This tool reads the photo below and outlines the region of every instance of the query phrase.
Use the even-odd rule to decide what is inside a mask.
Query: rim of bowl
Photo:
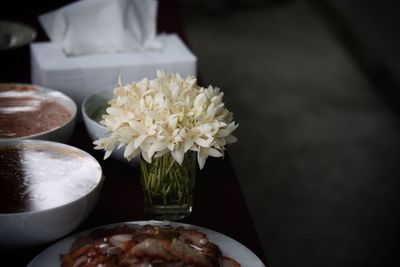
[[[95,122],[98,125],[104,128],[104,129],[108,129],[106,127],[95,120],[87,113],[87,104],[91,99],[107,92],[111,92],[111,96],[112,98],[112,94],[113,88],[108,88],[110,89],[105,89],[97,92],[86,97],[82,103],[81,106],[81,110],[83,117],[85,117],[91,121]]]
[[[61,97],[71,104],[72,109],[72,113],[70,118],[66,121],[60,125],[54,128],[41,132],[30,135],[10,138],[1,138],[0,136],[0,142],[4,142],[4,141],[8,142],[22,140],[30,139],[53,132],[61,128],[70,123],[76,118],[77,114],[77,106],[75,102],[67,95],[57,90],[33,84],[23,83],[0,83],[0,92],[2,92],[2,88],[4,85],[4,87],[8,85],[21,86],[28,86],[38,90],[38,93],[42,94],[54,92],[59,93]],[[64,107],[69,111],[70,111],[70,107],[66,105],[62,102],[57,99],[53,98],[51,98]]]
[[[17,216],[22,215],[35,214],[47,212],[65,207],[73,204],[81,200],[89,195],[100,186],[101,186],[104,181],[105,177],[101,166],[99,162],[91,155],[87,152],[83,150],[76,147],[61,143],[52,141],[42,140],[31,140],[17,140],[13,142],[4,143],[0,143],[0,148],[5,147],[25,145],[49,145],[73,150],[85,156],[90,160],[95,162],[98,166],[100,171],[100,176],[98,180],[94,186],[82,196],[74,200],[58,206],[41,210],[10,213],[0,213],[0,218],[2,217]]]
[[[10,20],[1,20],[0,23],[6,26],[13,26],[18,28],[28,34],[27,39],[23,42],[18,43],[15,45],[7,47],[0,47],[0,50],[9,50],[27,45],[33,41],[37,36],[37,32],[35,28],[30,25],[21,22]]]

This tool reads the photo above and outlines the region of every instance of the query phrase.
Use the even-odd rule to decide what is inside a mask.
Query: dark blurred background
[[[400,1],[391,0],[179,0],[187,40],[194,53],[198,56],[199,72],[205,85],[211,84],[222,88],[228,108],[235,113],[235,119],[240,125],[237,131],[239,142],[228,148],[229,153],[241,184],[271,267],[307,266],[400,266],[399,248],[400,236],[400,77]],[[47,39],[34,16],[65,5],[69,0],[34,1],[3,3],[0,12],[1,19],[18,19],[36,28],[39,34],[38,41]],[[25,47],[12,51],[0,51],[2,64],[8,65],[0,75],[0,81],[29,82],[29,63],[26,59],[30,49]]]
[[[199,67],[204,83],[219,86],[224,90],[227,105],[234,113],[239,126],[237,133],[239,141],[228,149],[251,211],[271,267],[311,266],[400,266],[399,248],[400,236],[400,94],[400,1],[379,0],[317,0],[313,1],[259,0],[181,0],[188,41],[199,60]]]

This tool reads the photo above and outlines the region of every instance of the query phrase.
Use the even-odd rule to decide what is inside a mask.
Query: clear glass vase
[[[193,191],[195,183],[196,162],[194,153],[188,153],[185,153],[182,165],[179,165],[174,159],[170,153],[168,153],[161,157],[152,159],[152,163],[149,163],[142,159],[140,165],[140,179],[144,194],[145,211],[151,214],[155,219],[170,220],[181,220],[190,214],[192,210]]]

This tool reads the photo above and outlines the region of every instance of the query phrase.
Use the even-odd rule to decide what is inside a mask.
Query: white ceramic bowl
[[[81,110],[85,126],[87,131],[89,135],[93,141],[98,139],[107,135],[107,128],[99,123],[99,116],[101,119],[101,114],[98,112],[104,111],[104,107],[106,107],[110,99],[112,99],[113,93],[113,89],[101,91],[87,97],[82,104]],[[124,163],[131,165],[137,165],[140,161],[140,157],[137,157],[128,162],[123,156],[123,149],[116,150],[112,153],[111,157]]]
[[[18,22],[6,21],[0,21],[0,50],[5,50],[15,48],[26,45],[33,41],[36,37],[36,30],[31,27],[27,25]]]
[[[20,140],[0,144],[0,182],[1,186],[0,221],[0,249],[11,249],[22,248],[42,244],[56,240],[68,234],[85,220],[95,205],[104,180],[100,165],[90,154],[71,146],[59,143],[39,140]],[[14,153],[9,151],[19,151],[15,161],[9,160]],[[12,177],[18,186],[11,185],[6,176]],[[21,185],[20,181],[24,181],[23,189],[17,189]],[[14,168],[10,173],[9,168]],[[11,195],[6,192],[16,193]]]
[[[56,102],[65,108],[70,114],[69,120],[66,120],[57,126],[51,129],[44,131],[32,134],[19,137],[15,137],[5,138],[0,137],[0,143],[7,142],[11,142],[24,139],[36,139],[52,141],[60,142],[65,143],[69,142],[73,132],[75,125],[77,113],[77,107],[75,103],[71,98],[64,94],[58,91],[34,85],[27,84],[0,83],[0,95],[5,93],[9,88],[29,88],[29,90],[34,90],[36,94],[48,100]],[[0,106],[0,112],[3,107]],[[33,121],[37,118],[32,118]]]

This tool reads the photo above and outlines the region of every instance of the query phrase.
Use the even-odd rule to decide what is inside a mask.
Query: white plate
[[[149,224],[159,226],[166,225],[170,225],[174,227],[181,226],[188,228],[199,230],[207,235],[210,241],[218,245],[224,255],[232,258],[239,262],[242,267],[266,267],[257,256],[251,251],[240,243],[229,237],[220,233],[204,228],[192,225],[172,222],[150,221],[134,221],[132,222],[120,223],[94,228],[96,229],[104,227],[109,228],[125,224],[133,226]],[[78,236],[85,236],[95,229],[93,229],[67,237],[56,243],[45,250],[32,260],[27,267],[53,267],[60,266],[59,258],[60,254],[64,254],[68,253],[71,246]]]

